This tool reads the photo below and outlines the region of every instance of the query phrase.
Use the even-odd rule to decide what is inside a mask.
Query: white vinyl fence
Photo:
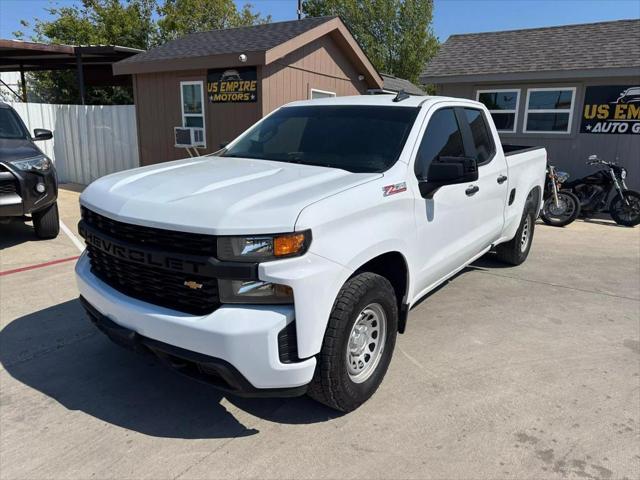
[[[134,105],[116,106],[94,106],[27,103],[11,103],[32,133],[35,128],[44,128],[53,131],[53,140],[38,142],[38,146],[54,161],[61,184],[70,182],[86,185],[100,177],[114,172],[139,166],[135,109]]]

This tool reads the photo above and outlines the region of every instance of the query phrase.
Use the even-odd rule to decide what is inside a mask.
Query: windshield
[[[28,134],[24,129],[19,119],[14,111],[8,108],[0,108],[0,139],[24,139],[28,138]]]
[[[342,106],[307,106],[282,108],[255,126],[235,144],[223,152],[221,156],[252,158],[338,168],[354,172],[381,172],[391,167],[397,160],[420,108],[384,106]]]

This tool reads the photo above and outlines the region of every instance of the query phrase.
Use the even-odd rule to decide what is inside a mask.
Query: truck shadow
[[[243,421],[257,423],[251,416],[282,423],[305,424],[327,421],[339,414],[305,397],[288,399],[245,399],[227,398],[232,404],[250,415],[241,421],[221,403],[224,396],[214,388],[183,377],[161,365],[152,358],[137,355],[112,344],[85,317],[84,311],[76,299],[15,319],[0,332],[0,363],[13,378],[55,400],[69,410],[78,410],[108,423],[156,437],[193,439],[202,438],[224,438],[248,436],[260,433],[257,429],[244,425]],[[3,407],[8,415],[13,408],[18,417],[20,402],[7,402]]]

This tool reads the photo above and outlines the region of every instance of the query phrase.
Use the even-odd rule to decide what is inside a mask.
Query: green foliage
[[[83,0],[75,5],[48,9],[52,20],[36,20],[31,39],[37,42],[76,45],[118,45],[146,50],[158,44],[191,32],[269,22],[270,16],[265,17],[254,12],[250,3],[238,10],[232,0]],[[76,71],[55,71],[35,72],[28,75],[29,99],[50,103],[78,103],[79,93]],[[133,104],[131,88],[117,87],[87,87],[85,96],[87,104]],[[16,32],[16,38],[24,38],[22,32]],[[29,23],[22,21],[22,26],[29,29]]]
[[[438,47],[438,41],[432,31],[433,0],[304,0],[303,11],[308,16],[339,15],[350,29],[375,67],[380,71],[416,82],[426,62],[434,56]]]
[[[166,0],[157,10],[160,17],[157,23],[158,27],[158,39],[160,43],[177,38],[183,35],[200,31],[238,27],[271,22],[271,16],[264,17],[259,13],[254,13],[251,4],[245,4],[239,11],[232,0]]]

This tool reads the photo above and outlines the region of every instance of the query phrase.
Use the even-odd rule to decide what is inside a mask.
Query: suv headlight
[[[51,167],[51,161],[44,154],[39,156],[25,159],[15,160],[9,160],[9,164],[10,163],[19,169],[25,171],[32,171],[47,172]]]
[[[261,262],[274,260],[291,257],[300,256],[306,252],[311,242],[311,231],[274,235],[262,235],[230,237],[219,237],[217,246],[218,258],[224,261],[255,262]]]
[[[625,168],[621,168],[621,177],[622,179],[626,179],[627,175],[627,170]]]

